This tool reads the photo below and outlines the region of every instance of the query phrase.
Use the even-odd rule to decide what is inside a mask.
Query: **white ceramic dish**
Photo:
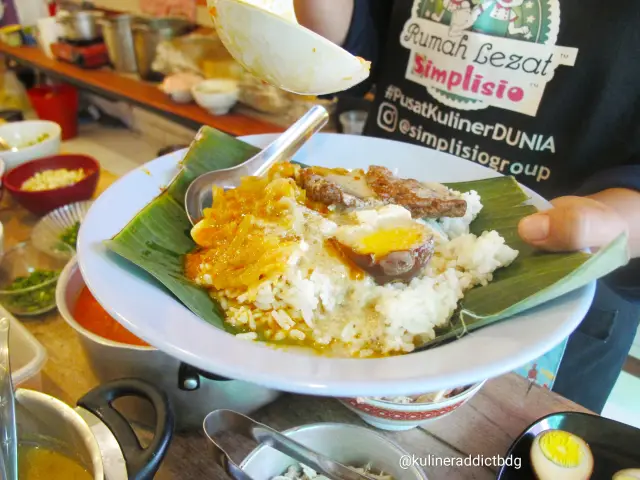
[[[60,152],[61,138],[61,128],[57,123],[43,120],[27,120],[29,121],[13,122],[7,123],[0,126],[0,136],[11,146],[19,149],[16,151],[0,151],[0,157],[4,160],[7,171],[19,165],[28,161],[57,154]],[[21,148],[22,145],[34,141],[43,134],[49,134],[48,138],[33,145]]]
[[[372,465],[374,472],[382,470],[386,473],[392,475],[395,480],[427,480],[425,473],[417,466],[404,467],[401,459],[409,458],[410,453],[383,436],[369,429],[353,425],[333,423],[322,423],[303,426],[282,432],[298,442],[340,463],[353,467],[364,467],[368,462]],[[260,446],[248,455],[239,467],[254,480],[270,480],[277,475],[281,475],[291,466],[300,464],[283,453],[266,446]]]
[[[193,96],[190,90],[177,90],[179,91],[174,91],[168,94],[170,98],[171,98],[173,102],[181,104],[185,104],[189,103],[193,101]]]
[[[80,293],[85,284],[75,258],[69,262],[60,275],[56,290],[56,302],[61,315],[66,322],[76,333],[93,370],[99,380],[104,383],[121,378],[140,378],[157,386],[166,392],[174,407],[176,427],[178,431],[183,431],[200,429],[205,416],[213,409],[231,409],[247,415],[272,402],[279,396],[279,392],[241,381],[214,380],[200,377],[200,387],[189,390],[180,390],[180,361],[150,346],[139,346],[126,344],[106,339],[88,330],[79,324],[74,317],[73,312]],[[126,417],[150,426],[155,425],[155,413],[144,403],[122,399],[119,407]]]
[[[56,247],[61,241],[61,236],[67,229],[71,227],[77,222],[82,223],[93,201],[84,201],[63,206],[51,212],[44,217],[40,219],[33,229],[31,235],[31,239],[35,247],[47,252]]]
[[[284,90],[303,95],[327,95],[346,90],[360,83],[368,77],[370,72],[368,63],[356,57],[330,41],[297,23],[292,5],[287,8],[280,6],[266,10],[271,2],[250,0],[263,8],[236,0],[207,0],[209,8],[220,39],[234,59],[256,77]],[[287,2],[275,2],[275,4],[282,4]]]
[[[339,399],[343,405],[361,417],[366,423],[382,430],[399,431],[408,430],[438,419],[445,417],[466,403],[481,389],[485,382],[483,381],[465,390],[457,395],[437,401],[426,403],[398,403],[370,398],[347,398]]]
[[[237,81],[224,79],[209,79],[195,85],[191,89],[191,93],[197,104],[204,108],[214,115],[224,115],[228,113],[233,106],[237,103],[240,92],[239,86]]]
[[[142,270],[106,249],[103,242],[116,234],[172,180],[186,151],[179,151],[157,159],[138,168],[116,182],[94,202],[80,230],[78,246],[78,257],[83,276],[94,295],[109,313],[133,333],[169,354],[203,370],[285,391],[343,397],[408,395],[472,384],[506,373],[547,352],[568,336],[584,317],[593,299],[595,283],[505,321],[477,331],[455,342],[422,352],[388,358],[360,359],[339,359],[282,350],[236,338],[198,318]],[[413,145],[368,137],[336,134],[318,134],[309,141],[295,158],[302,163],[330,167],[366,168],[372,164],[390,166],[404,176],[441,182],[462,181],[499,176],[495,171],[450,155]],[[254,145],[265,146],[275,139],[275,135],[260,135],[243,138]],[[546,209],[550,203],[530,191],[534,205]]]

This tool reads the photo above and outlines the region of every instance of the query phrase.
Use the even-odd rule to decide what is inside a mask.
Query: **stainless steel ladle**
[[[214,459],[218,465],[222,467],[229,477],[235,480],[254,480],[243,471],[217,442],[216,436],[225,432],[231,432],[241,435],[247,439],[266,445],[283,453],[333,480],[373,480],[370,476],[362,474],[315,451],[310,449],[273,429],[246,416],[230,410],[220,409],[209,413],[205,418],[203,424],[204,432],[212,444],[214,451]]]

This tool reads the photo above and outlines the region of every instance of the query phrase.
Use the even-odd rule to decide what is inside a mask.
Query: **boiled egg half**
[[[593,456],[587,443],[578,436],[562,430],[548,430],[535,437],[530,451],[532,467],[538,480],[588,480],[592,475],[594,463]]]
[[[612,480],[640,480],[640,469],[635,468],[633,469],[628,469],[622,470],[614,474]]]
[[[338,246],[350,260],[381,284],[393,281],[409,281],[421,271],[433,254],[434,244],[432,230],[422,223],[412,219],[411,214],[407,209],[396,205],[387,205],[382,207],[351,212],[347,223],[336,230],[334,238]]]

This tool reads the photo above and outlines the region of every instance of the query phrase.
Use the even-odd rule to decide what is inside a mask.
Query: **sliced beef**
[[[454,198],[413,179],[396,178],[388,168],[377,166],[370,166],[365,176],[366,182],[379,198],[385,202],[400,205],[408,209],[414,218],[462,217],[466,214],[467,205],[465,200]]]
[[[387,204],[396,204],[407,208],[415,218],[463,217],[466,212],[467,206],[466,201],[452,197],[444,187],[437,188],[412,179],[396,178],[388,168],[377,166],[371,166],[366,173],[360,170],[349,172],[342,169],[329,169],[314,167],[302,169],[299,178],[300,185],[307,193],[308,199],[327,205],[333,205],[351,208],[359,208]]]
[[[324,174],[316,173],[313,168],[308,168],[301,171],[299,179],[300,186],[305,190],[309,199],[327,205],[333,205],[351,208],[358,208],[372,205],[378,203],[374,193],[370,190],[367,184],[364,180],[364,172],[359,176],[356,174],[342,174],[334,173]]]

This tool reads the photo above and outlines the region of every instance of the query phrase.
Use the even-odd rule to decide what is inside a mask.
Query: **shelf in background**
[[[76,66],[49,58],[37,47],[12,47],[0,42],[0,52],[20,64],[32,67],[83,89],[114,100],[122,100],[162,115],[169,119],[187,127],[197,129],[204,124],[235,136],[281,132],[285,129],[280,126],[246,115],[235,113],[222,116],[214,116],[195,104],[177,104],[173,102],[153,84],[120,74],[106,68],[93,70],[82,69]]]

